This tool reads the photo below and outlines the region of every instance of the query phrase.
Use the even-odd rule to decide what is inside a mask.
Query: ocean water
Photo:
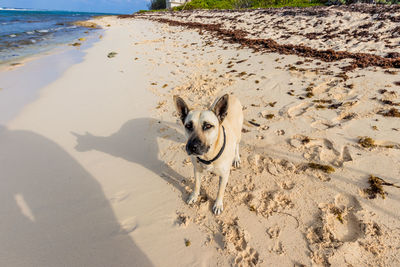
[[[70,43],[97,30],[73,25],[73,22],[77,21],[90,19],[94,16],[105,15],[111,14],[78,12],[60,11],[45,11],[18,9],[14,9],[0,8],[0,63],[3,63],[20,59],[24,57],[47,51],[60,45]]]

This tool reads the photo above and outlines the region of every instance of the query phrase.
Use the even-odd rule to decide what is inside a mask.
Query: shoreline
[[[25,106],[36,99],[39,95],[41,89],[52,82],[58,79],[67,69],[84,60],[85,52],[96,43],[101,35],[103,30],[86,36],[86,40],[77,48],[67,44],[60,45],[49,50],[36,55],[27,56],[21,60],[11,61],[0,65],[1,95],[0,102],[0,124],[5,124],[18,114]],[[24,79],[19,78],[24,76]],[[18,65],[12,65],[18,63]]]

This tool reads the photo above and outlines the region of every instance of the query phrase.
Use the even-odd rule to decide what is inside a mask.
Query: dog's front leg
[[[196,202],[200,193],[201,179],[201,173],[199,170],[199,168],[195,162],[194,165],[194,172],[195,184],[193,192],[190,195],[187,200],[187,204],[191,204]]]
[[[229,168],[227,171],[223,172],[219,179],[219,188],[217,197],[213,207],[213,210],[214,214],[218,215],[222,213],[223,209],[223,200],[224,194],[228,180],[229,176]]]

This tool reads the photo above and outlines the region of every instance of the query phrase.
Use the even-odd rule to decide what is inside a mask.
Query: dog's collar
[[[223,144],[220,150],[216,156],[212,159],[210,160],[206,160],[202,159],[199,157],[197,157],[197,160],[206,165],[209,165],[218,159],[222,154],[225,148],[226,140],[225,130],[223,126],[222,125],[223,133],[223,138],[224,136]]]

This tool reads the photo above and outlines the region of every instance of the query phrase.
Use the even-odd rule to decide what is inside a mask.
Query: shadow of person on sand
[[[81,152],[95,150],[103,152],[114,156],[119,157],[131,162],[139,164],[163,178],[167,182],[171,184],[182,193],[182,197],[186,197],[186,192],[181,182],[187,179],[170,167],[163,161],[159,158],[159,139],[166,139],[178,143],[183,143],[185,138],[181,133],[176,130],[177,125],[173,123],[163,121],[159,121],[153,118],[137,118],[124,123],[118,131],[108,136],[95,136],[89,133],[82,135],[73,133],[77,138],[77,143],[76,150]]]
[[[75,160],[59,146],[50,140],[33,132],[21,130],[10,130],[0,125],[0,240],[0,266],[153,266],[147,257],[120,226],[109,203],[104,194],[99,183]]]

